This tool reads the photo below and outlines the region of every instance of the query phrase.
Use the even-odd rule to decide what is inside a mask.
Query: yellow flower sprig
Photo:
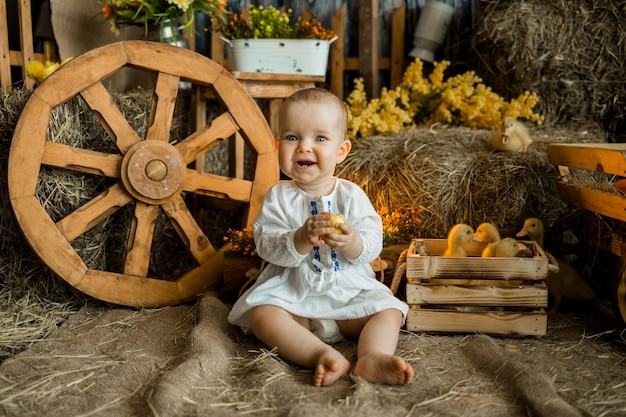
[[[412,126],[431,126],[437,123],[460,125],[478,129],[494,129],[500,125],[504,117],[509,116],[526,119],[540,125],[545,118],[532,110],[539,100],[536,93],[524,92],[518,97],[507,102],[483,83],[481,78],[471,71],[445,79],[444,73],[450,64],[448,61],[435,62],[433,71],[427,78],[423,76],[423,63],[417,58],[405,71],[401,84],[393,90],[382,88],[380,97],[368,101],[364,91],[363,78],[355,79],[355,88],[345,100],[348,111],[348,136],[352,138],[384,133],[394,133]]]

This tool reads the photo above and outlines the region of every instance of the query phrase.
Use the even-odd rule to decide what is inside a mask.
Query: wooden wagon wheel
[[[250,225],[269,186],[278,180],[278,166],[272,134],[260,109],[232,75],[218,64],[192,51],[156,42],[124,41],[98,48],[75,58],[53,74],[35,90],[24,108],[15,130],[9,157],[8,180],[10,199],[17,219],[27,239],[40,258],[61,277],[78,290],[104,301],[131,306],[161,306],[186,302],[220,281],[223,264],[223,249],[217,250],[192,216],[183,197],[190,194],[224,200],[224,205],[233,203],[244,207],[244,226]],[[113,185],[81,207],[58,221],[53,220],[36,197],[37,181],[43,166],[106,177]],[[135,206],[122,273],[90,269],[70,244],[105,218],[125,206]],[[120,153],[108,153],[51,142],[46,137],[52,110],[77,95],[83,98]],[[104,80],[126,66],[157,74],[148,126],[144,139],[130,125],[103,84]],[[210,124],[175,144],[170,142],[170,131],[180,80],[210,88],[225,111]],[[236,132],[242,136],[256,158],[252,181],[197,172],[190,166],[196,158]],[[197,264],[170,281],[148,276],[151,249],[154,241],[156,216],[164,213]]]
[[[612,292],[613,296],[613,305],[617,316],[621,321],[622,325],[626,327],[626,255],[623,255],[620,260],[613,282],[614,283]]]

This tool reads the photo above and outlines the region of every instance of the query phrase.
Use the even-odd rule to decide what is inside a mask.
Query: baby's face
[[[332,180],[336,164],[344,160],[350,148],[350,143],[345,138],[345,133],[342,123],[341,113],[332,104],[324,103],[293,102],[281,111],[279,146],[279,161],[281,169],[286,175],[294,180],[301,186],[315,187],[326,184]]]

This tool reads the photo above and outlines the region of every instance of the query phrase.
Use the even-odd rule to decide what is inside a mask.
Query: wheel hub
[[[182,190],[184,181],[185,167],[183,158],[173,146],[165,142],[146,140],[138,143],[129,150],[123,159],[121,176],[124,185],[129,193],[138,200],[150,204],[161,204],[167,201]]]

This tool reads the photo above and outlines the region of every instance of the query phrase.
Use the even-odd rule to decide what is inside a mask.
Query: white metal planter
[[[304,39],[242,39],[230,40],[222,38],[229,46],[231,51],[231,67],[233,71],[307,75],[316,76],[326,76],[330,45],[337,37],[330,40]]]

